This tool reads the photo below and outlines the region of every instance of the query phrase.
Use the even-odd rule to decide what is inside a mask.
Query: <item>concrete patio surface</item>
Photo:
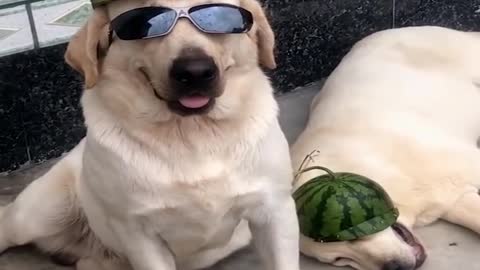
[[[431,226],[418,229],[418,234],[426,246],[429,257],[421,270],[480,270],[480,261],[478,257],[480,250],[480,240],[478,236],[457,226],[439,222]],[[279,97],[281,109],[280,121],[290,142],[294,140],[305,124],[307,117],[308,108],[313,96],[321,87],[321,83],[315,83]],[[0,270],[68,270],[73,269],[52,265],[48,258],[27,247],[9,251],[0,256]],[[26,168],[0,177],[0,204],[4,204],[13,199],[15,195],[29,182],[46,171],[55,161],[48,162],[31,168]],[[246,249],[226,259],[209,270],[260,270],[258,258],[250,249]],[[302,256],[302,270],[332,270],[349,269],[328,266]]]

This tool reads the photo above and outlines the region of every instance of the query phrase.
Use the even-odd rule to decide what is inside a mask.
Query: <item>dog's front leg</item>
[[[290,196],[285,196],[281,200],[270,198],[258,209],[253,212],[249,219],[249,224],[253,239],[253,243],[259,255],[266,270],[299,270],[299,231],[297,218],[294,201]]]
[[[153,235],[148,233],[140,226],[119,222],[115,222],[114,226],[112,226],[122,246],[123,252],[134,270],[175,270],[176,268],[173,254],[170,251],[165,241],[157,235]]]

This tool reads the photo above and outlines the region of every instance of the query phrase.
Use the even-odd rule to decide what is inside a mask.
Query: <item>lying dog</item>
[[[320,151],[306,167],[317,165],[325,166],[335,171],[346,171],[364,175],[378,182],[389,193],[400,212],[399,222],[388,229],[365,238],[349,242],[317,243],[301,235],[301,250],[303,254],[316,258],[323,262],[365,270],[411,270],[421,266],[426,257],[424,247],[412,230],[415,226],[424,226],[441,219],[460,225],[480,233],[480,199],[476,192],[480,182],[480,153],[477,144],[480,134],[480,34],[463,32],[437,27],[425,26],[382,31],[374,34],[358,42],[335,69],[313,101],[307,126],[290,149],[294,168],[298,168],[305,157],[314,150]],[[312,171],[301,175],[295,189],[320,172]]]
[[[209,266],[249,243],[251,234],[266,270],[299,270],[299,237],[295,206],[290,194],[293,175],[287,142],[277,120],[278,109],[270,82],[259,67],[274,68],[274,36],[260,4],[254,0],[222,0],[218,3],[196,0],[181,1],[175,0],[119,0],[97,8],[86,24],[71,41],[66,52],[66,61],[84,76],[86,88],[81,99],[88,134],[79,144],[44,175],[27,187],[15,201],[1,210],[0,229],[0,250],[31,242],[63,263],[76,264],[78,270],[117,270],[124,269],[149,270],[197,269]]]

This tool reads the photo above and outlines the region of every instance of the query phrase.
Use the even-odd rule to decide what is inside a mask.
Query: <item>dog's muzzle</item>
[[[220,74],[219,69],[213,58],[204,53],[202,50],[192,50],[182,54],[172,62],[169,72],[169,76],[171,88],[170,96],[172,97],[169,107],[174,111],[183,115],[204,113],[210,110],[214,103],[216,98],[222,94],[222,88],[220,85]]]

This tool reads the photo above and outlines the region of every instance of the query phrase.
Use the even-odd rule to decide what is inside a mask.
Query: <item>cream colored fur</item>
[[[425,26],[382,31],[365,38],[356,44],[330,76],[312,104],[310,117],[306,128],[291,148],[293,167],[298,168],[305,156],[315,149],[319,152],[308,166],[321,165],[336,171],[348,171],[364,175],[380,183],[391,196],[400,211],[399,222],[412,229],[416,226],[425,226],[439,219],[455,223],[480,233],[480,198],[477,194],[477,189],[480,185],[480,152],[477,144],[480,134],[480,34],[463,32],[437,27]],[[390,229],[358,241],[320,244],[302,236],[301,251],[324,262],[340,265],[349,265],[357,269],[367,270],[398,269],[394,268],[382,268],[388,262],[393,260],[404,263],[406,269],[413,269],[415,261],[413,251]],[[318,171],[312,171],[302,175],[295,188],[314,176]]]
[[[122,12],[144,5],[183,7],[204,3],[200,0],[172,0],[133,1],[121,0],[96,10],[87,23],[70,42],[66,55],[67,63],[85,76],[86,86],[81,102],[88,131],[84,139],[49,171],[26,188],[13,203],[4,208],[0,220],[0,250],[33,242],[44,251],[76,262],[78,270],[120,270],[124,269],[149,270],[199,269],[213,264],[248,244],[251,238],[267,270],[299,270],[299,238],[294,203],[290,196],[292,175],[288,145],[277,120],[278,109],[270,82],[259,67],[274,68],[274,36],[260,5],[254,0],[224,0],[220,1],[242,6],[253,12],[255,21],[254,27],[249,34],[213,36],[202,33],[186,20],[181,19],[169,36],[147,40],[125,41],[115,39],[110,48],[105,40],[109,20]],[[173,59],[189,48],[201,49],[215,60],[225,87],[215,106],[208,114],[182,117],[170,111],[163,100],[157,98],[153,92],[167,99],[172,90],[167,85],[169,67]]]

